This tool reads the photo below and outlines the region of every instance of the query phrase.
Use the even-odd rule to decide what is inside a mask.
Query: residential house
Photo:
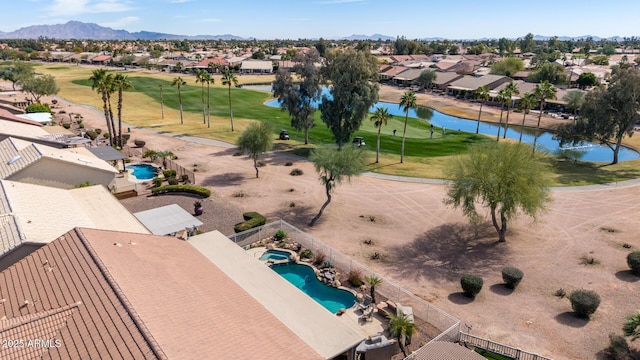
[[[240,71],[245,74],[249,73],[254,74],[256,73],[261,74],[267,74],[273,72],[273,65],[272,61],[252,60],[245,60],[247,61],[242,61]]]
[[[403,72],[409,70],[407,67],[399,66],[395,66],[383,65],[384,69],[381,69],[380,73],[379,74],[379,78],[381,81],[385,81],[392,80],[394,77]]]
[[[500,75],[487,75],[478,77],[466,75],[461,78],[451,82],[447,88],[447,92],[449,95],[460,96],[465,96],[469,93],[474,92],[480,87],[485,87],[491,90],[493,90],[502,84],[513,81],[508,77]]]
[[[393,77],[393,82],[399,86],[410,86],[414,84],[416,80],[425,69],[409,69],[404,71]]]
[[[432,85],[440,91],[445,91],[450,84],[455,81],[462,78],[464,76],[453,72],[449,72],[435,71],[436,77]]]

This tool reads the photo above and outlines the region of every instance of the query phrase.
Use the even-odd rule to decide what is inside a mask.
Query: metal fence
[[[552,360],[548,358],[516,348],[479,337],[462,332],[459,332],[459,342],[468,344],[481,349],[485,350],[517,360]]]
[[[227,236],[239,246],[244,247],[274,235],[277,230],[283,230],[289,238],[309,249],[315,254],[321,253],[325,255],[325,260],[330,262],[344,273],[348,273],[352,270],[358,270],[363,276],[374,275],[382,279],[382,283],[376,286],[376,293],[385,298],[393,301],[404,306],[412,306],[415,318],[424,321],[425,326],[420,328],[432,339],[430,342],[438,340],[453,342],[457,341],[461,321],[389,280],[377,274],[363,265],[297,228],[281,220],[253,229]]]
[[[195,184],[195,173],[192,171],[188,170],[174,161],[168,158],[166,159],[166,169],[172,170],[176,170],[177,175],[175,176],[179,179],[183,177],[183,175],[184,175],[188,176],[190,184]],[[158,164],[163,164],[163,161],[164,160],[160,159],[155,161],[160,163]]]

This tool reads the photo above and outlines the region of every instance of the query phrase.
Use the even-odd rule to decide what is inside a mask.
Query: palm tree
[[[564,95],[562,99],[566,102],[566,107],[572,110],[574,115],[574,122],[577,121],[577,113],[580,108],[584,102],[584,93],[578,89],[573,91],[569,91]]]
[[[158,157],[162,158],[163,166],[165,170],[167,167],[167,161],[166,159],[170,157],[173,157],[174,155],[171,151],[165,150],[167,151],[160,151],[155,153],[155,156]]]
[[[177,86],[179,99],[179,104],[180,116],[181,124],[183,124],[183,110],[181,98],[181,86],[186,85],[186,81],[184,81],[181,77],[177,77],[175,78],[174,78],[172,83],[171,86]]]
[[[201,69],[197,69],[196,72],[196,84],[201,82],[201,98],[202,108],[203,120],[203,124],[206,124],[205,101],[204,103],[204,85],[206,81],[205,78],[208,74],[205,70]]]
[[[526,115],[529,111],[531,109],[536,105],[536,98],[534,94],[530,93],[526,93],[521,99],[519,103],[520,107],[523,111],[522,130],[521,128],[519,139],[519,143],[523,142],[522,141],[522,137],[524,130]]]
[[[406,316],[403,312],[399,312],[397,316],[391,315],[388,316],[389,323],[390,327],[390,334],[396,337],[403,353],[405,358],[408,356],[407,352],[405,348],[406,343],[405,339],[409,337],[409,340],[416,330],[416,326],[414,322]]]
[[[232,109],[231,94],[230,88],[231,90],[231,85],[238,86],[238,81],[235,75],[229,70],[225,70],[223,73],[222,80],[222,84],[228,86],[228,95],[230,115],[231,125],[231,130],[233,133],[234,129]]]
[[[375,113],[371,116],[370,120],[374,122],[374,126],[378,129],[377,136],[376,159],[375,163],[379,163],[380,140],[381,128],[383,125],[387,125],[388,120],[392,117],[389,113],[387,109],[382,107],[377,107]]]
[[[118,103],[117,107],[118,125],[118,129],[117,146],[122,148],[123,144],[122,133],[122,115],[123,95],[123,91],[131,89],[133,85],[126,75],[119,73],[113,78],[113,86],[117,89],[118,93]]]
[[[163,99],[163,95],[162,91],[163,89],[163,85],[161,84],[159,84],[160,93],[161,109],[161,115],[163,120],[164,118],[164,114]]]
[[[505,129],[503,135],[503,139],[506,138],[506,134],[508,130],[510,109],[513,103],[512,97],[519,94],[519,90],[516,84],[512,82],[510,82],[505,88],[507,91],[508,96],[507,109],[507,115],[505,125]]]
[[[110,143],[112,144],[114,143],[116,130],[113,113],[111,103],[111,94],[115,93],[116,89],[114,85],[114,75],[109,73],[106,75],[107,91],[107,101],[109,117],[111,127],[111,131],[109,133]]]
[[[365,276],[365,281],[369,283],[370,287],[370,294],[372,299],[372,303],[376,305],[375,294],[375,287],[383,282],[381,278],[374,274],[373,274],[369,276]]]
[[[402,96],[400,102],[400,107],[405,113],[405,119],[403,132],[401,152],[401,156],[400,163],[403,163],[404,156],[405,142],[406,131],[408,119],[408,113],[410,109],[414,109],[417,105],[417,101],[415,93],[411,91],[406,91]]]
[[[207,72],[205,72],[204,79],[204,80],[207,84],[207,127],[210,128],[210,85],[215,83],[215,79]]]
[[[496,98],[498,102],[500,102],[501,106],[501,110],[499,123],[496,140],[499,141],[499,137],[502,124],[503,114],[505,103],[507,100],[508,96],[506,89],[499,90]]]
[[[549,82],[546,80],[536,85],[534,92],[536,98],[539,102],[540,105],[539,110],[539,115],[535,135],[533,147],[533,152],[535,153],[538,134],[539,129],[541,121],[541,118],[545,102],[547,100],[556,98],[556,88]]]
[[[91,86],[92,90],[96,90],[101,95],[103,103],[103,108],[106,122],[107,126],[107,131],[111,133],[110,121],[107,100],[108,85],[107,82],[107,69],[97,69],[92,71],[92,75],[89,79]],[[111,139],[110,140],[110,145],[113,145]]]
[[[477,135],[479,132],[480,122],[482,109],[484,102],[489,100],[490,96],[490,91],[487,87],[483,86],[476,89],[476,95],[481,101],[477,124],[476,133]]]

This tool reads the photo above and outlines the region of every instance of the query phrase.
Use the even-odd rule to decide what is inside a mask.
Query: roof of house
[[[125,159],[128,157],[122,153],[114,148],[110,146],[100,146],[96,147],[88,148],[89,151],[97,157],[105,161],[115,161]]]
[[[166,235],[178,232],[187,229],[197,227],[204,224],[177,204],[171,204],[164,206],[155,208],[134,213],[133,215],[154,234],[159,235]]]
[[[241,68],[242,69],[263,70],[269,70],[269,71],[273,69],[273,65],[272,61],[260,60],[245,60],[247,61],[242,61]]]
[[[19,114],[15,114],[4,108],[0,108],[0,119],[12,122],[16,122],[32,126],[42,126],[42,124],[36,121],[32,120],[28,118],[24,118],[17,115],[21,115]]]
[[[409,70],[409,68],[401,66],[389,66],[385,71],[381,72],[381,75],[384,75],[389,77],[393,77],[405,71]]]
[[[425,69],[410,69],[400,73],[394,77],[395,80],[404,81],[412,81],[418,78],[420,75],[424,70]]]
[[[92,62],[99,62],[106,61],[112,58],[112,56],[110,55],[99,55],[92,58],[91,59]]]
[[[460,75],[454,72],[447,72],[435,71],[436,77],[433,83],[437,85],[444,85],[448,83],[456,80],[462,77],[464,75]]]
[[[530,93],[534,93],[536,85],[538,85],[536,83],[532,83],[526,82],[522,80],[516,80],[512,81],[516,86],[518,88],[519,94],[512,97],[513,99],[517,99],[521,98],[524,94]],[[510,83],[506,82],[493,89],[493,92],[497,92],[505,88]]]
[[[492,74],[478,77],[472,76],[464,76],[461,78],[452,82],[448,87],[451,88],[461,90],[469,90],[474,91],[480,87],[486,86],[493,90],[492,85],[500,81],[509,78],[501,75],[490,75]]]

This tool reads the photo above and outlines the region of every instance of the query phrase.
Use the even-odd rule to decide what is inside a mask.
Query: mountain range
[[[37,25],[25,27],[19,29],[11,32],[0,32],[0,39],[36,39],[40,37],[58,39],[81,39],[104,40],[221,40],[250,40],[255,38],[245,38],[231,34],[215,35],[198,35],[192,36],[143,31],[137,32],[130,32],[126,30],[118,30],[92,23],[86,23],[78,21],[70,21],[64,24],[48,25]],[[380,34],[366,35],[354,34],[348,37],[336,38],[333,40],[395,40],[396,36],[391,36]],[[558,40],[562,41],[584,39],[590,37],[595,41],[605,40],[616,41],[623,41],[621,37],[617,36],[606,38],[602,38],[595,36],[585,35],[575,37],[559,36]],[[551,36],[534,35],[534,40],[538,40],[543,41],[551,38]],[[434,41],[440,41],[446,38],[434,37],[432,38],[422,38],[419,40]],[[475,40],[488,40],[486,38]]]

